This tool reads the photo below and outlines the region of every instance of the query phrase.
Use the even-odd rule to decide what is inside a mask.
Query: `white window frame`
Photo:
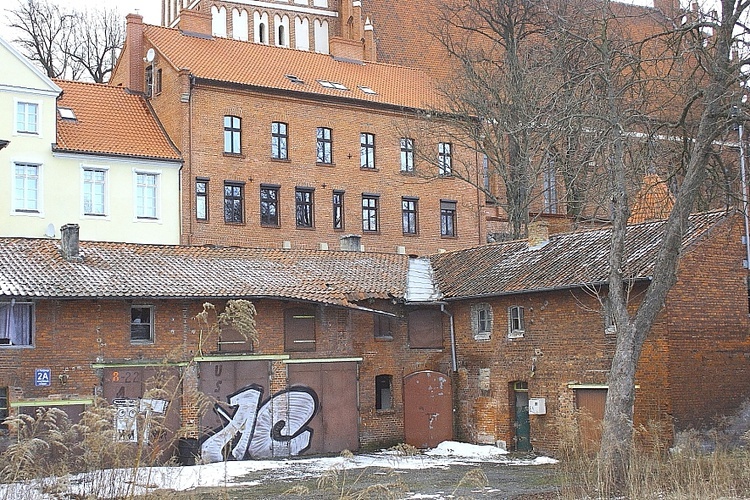
[[[488,303],[478,303],[472,305],[471,310],[472,331],[475,340],[490,340],[493,328],[493,314],[491,305]],[[481,318],[482,313],[484,313],[484,322]],[[483,321],[485,328],[481,328]]]
[[[161,171],[154,171],[134,169],[133,172],[133,206],[135,219],[138,221],[147,222],[158,222],[160,219],[160,210],[161,206],[160,199],[160,195]],[[142,214],[139,213],[140,205],[140,186],[138,180],[139,175],[153,176],[155,178],[154,187],[154,216]]]
[[[89,217],[99,219],[109,217],[110,213],[109,206],[109,166],[98,166],[82,164],[81,167],[81,213],[82,217]],[[87,214],[86,207],[86,197],[87,191],[86,172],[101,172],[104,174],[103,189],[102,213],[96,213],[92,211]]]
[[[28,306],[29,316],[28,320],[29,324],[30,336],[29,343],[12,343],[13,337],[6,331],[0,331],[0,336],[3,340],[0,343],[0,348],[17,347],[21,347],[25,348],[29,347],[33,347],[36,339],[35,322],[35,312],[34,303],[30,301],[17,301],[13,299],[9,301],[0,302],[0,306],[10,306],[10,309],[6,309],[0,310],[0,314],[6,315],[0,319],[0,325],[5,326],[14,308],[19,305]],[[6,337],[2,337],[5,335],[9,335]]]
[[[520,338],[524,337],[525,331],[524,306],[515,305],[508,307],[508,338]]]
[[[11,215],[15,215],[34,216],[38,217],[43,216],[43,168],[42,164],[35,162],[16,161],[11,164],[11,182],[12,202]],[[24,205],[20,207],[16,195],[16,185],[17,177],[16,170],[17,166],[35,167],[37,169],[36,180],[36,208],[27,208],[25,204],[26,202],[27,187],[24,186]]]
[[[35,137],[41,137],[41,127],[42,103],[34,100],[16,99],[14,101],[14,106],[12,115],[13,123],[12,130],[14,130],[15,135],[19,135]],[[24,129],[20,129],[18,126],[19,105],[31,105],[36,106],[36,129],[32,131],[27,130],[26,128],[28,124],[28,113],[24,113],[25,118]]]

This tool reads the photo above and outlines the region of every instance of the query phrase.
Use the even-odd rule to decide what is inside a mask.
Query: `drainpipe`
[[[455,372],[457,371],[457,361],[456,346],[454,326],[454,319],[453,314],[445,310],[445,304],[441,304],[441,312],[445,314],[449,317],[450,331],[451,355],[451,363],[452,371]]]
[[[743,212],[745,235],[746,257],[746,268],[750,269],[750,216],[748,213],[748,198],[746,174],[744,144],[744,127],[741,121],[738,125],[739,150],[740,160],[741,185],[742,193]]]

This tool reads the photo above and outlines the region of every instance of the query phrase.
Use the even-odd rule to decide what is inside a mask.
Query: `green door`
[[[514,383],[515,403],[515,433],[516,451],[531,451],[530,434],[529,404],[528,389],[526,383],[520,382]]]

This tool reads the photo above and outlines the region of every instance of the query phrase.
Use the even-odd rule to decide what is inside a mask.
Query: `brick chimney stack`
[[[542,246],[549,241],[549,234],[548,223],[545,221],[535,221],[528,224],[528,247],[538,247]]]
[[[350,251],[357,252],[361,251],[361,235],[349,234],[351,235],[345,235],[340,237],[340,249],[343,251]]]
[[[180,11],[179,29],[183,32],[186,33],[209,36],[212,36],[212,18],[211,13],[192,9],[184,9]]]
[[[143,49],[144,33],[143,16],[136,14],[128,14],[126,17],[126,52],[124,55],[128,64],[128,74],[126,86],[130,91],[142,93],[145,85],[144,62],[143,58],[145,54]]]

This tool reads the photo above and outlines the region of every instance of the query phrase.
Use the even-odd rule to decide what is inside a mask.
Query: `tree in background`
[[[38,64],[48,77],[75,79],[85,78],[101,84],[107,81],[112,72],[125,37],[124,26],[116,9],[105,8],[91,11],[68,10],[48,0],[19,0],[17,7],[7,10],[7,16],[11,27],[17,30],[18,36],[13,40],[22,50],[25,56]]]

